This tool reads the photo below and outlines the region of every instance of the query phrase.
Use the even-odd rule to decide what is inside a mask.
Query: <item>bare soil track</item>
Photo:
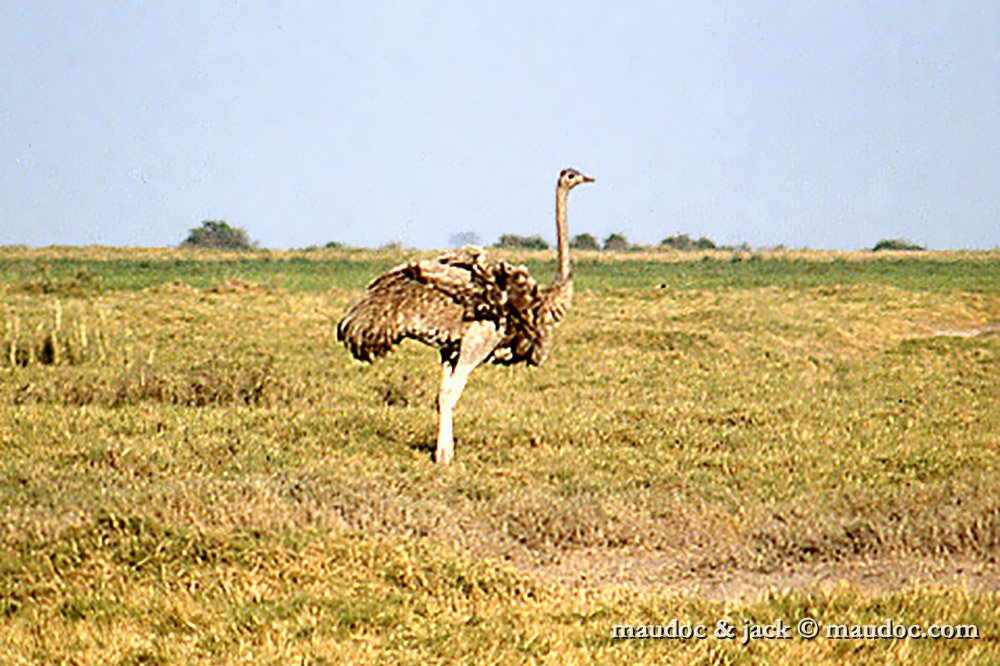
[[[738,567],[694,570],[683,558],[661,553],[623,551],[582,551],[563,554],[553,562],[530,567],[527,573],[569,589],[601,589],[613,587],[694,597],[717,601],[753,601],[774,592],[827,590],[846,584],[868,592],[888,593],[912,587],[960,586],[972,592],[1000,592],[1000,577],[996,559],[942,558],[938,560],[894,557],[886,557],[784,566],[776,570],[744,569]]]

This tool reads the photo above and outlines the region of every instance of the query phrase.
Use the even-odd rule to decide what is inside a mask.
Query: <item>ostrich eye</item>
[[[571,173],[567,174],[567,179],[570,180],[574,179],[575,178],[575,174],[574,173]]]

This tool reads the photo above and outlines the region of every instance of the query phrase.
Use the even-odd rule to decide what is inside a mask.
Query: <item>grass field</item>
[[[444,470],[429,462],[435,434],[436,354],[412,342],[372,368],[355,362],[335,341],[335,322],[370,279],[408,254],[385,252],[195,254],[169,250],[3,248],[0,262],[0,662],[49,664],[288,663],[1000,664],[1000,253],[701,255],[583,255],[576,264],[578,295],[544,367],[480,368],[462,398],[456,418],[456,465]],[[806,616],[821,624],[976,625],[978,640],[799,638],[793,628]],[[709,627],[705,640],[622,640],[611,637],[614,625],[665,625],[672,620]],[[742,642],[712,637],[719,620],[742,627],[743,619],[793,626],[792,639]],[[550,254],[521,256],[544,279],[555,270]]]

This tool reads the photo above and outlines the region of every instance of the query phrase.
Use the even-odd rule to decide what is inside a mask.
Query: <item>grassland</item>
[[[1000,663],[1000,380],[1000,253],[706,255],[583,255],[577,265],[578,298],[542,368],[485,368],[476,372],[459,406],[455,466],[442,470],[430,464],[437,373],[434,353],[413,343],[374,367],[357,364],[336,343],[333,324],[369,279],[405,255],[385,252],[195,254],[166,250],[0,249],[0,661],[7,663],[731,663]],[[613,640],[612,625],[759,621],[795,623],[807,615],[824,624],[976,624],[979,640],[802,640]],[[521,256],[543,278],[554,270],[550,255]]]

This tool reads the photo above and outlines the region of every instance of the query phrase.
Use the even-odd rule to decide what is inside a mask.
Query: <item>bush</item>
[[[690,238],[688,234],[680,234],[676,235],[670,236],[660,241],[660,246],[682,251],[690,251],[695,249],[695,245]]]
[[[549,249],[549,245],[541,236],[537,235],[525,237],[515,234],[502,234],[495,246],[496,248],[511,249],[519,249],[542,250]]]
[[[753,252],[753,246],[744,241],[737,245],[725,245],[717,246],[716,249],[729,252],[746,253]]]
[[[613,233],[605,239],[603,247],[604,251],[625,251],[629,249],[630,243],[624,234],[620,233]]]
[[[201,227],[190,230],[188,237],[181,243],[181,247],[205,248],[239,250],[250,250],[253,246],[245,229],[232,227],[227,222],[220,220],[207,220],[202,222]]]
[[[600,250],[601,246],[597,239],[592,235],[588,233],[575,235],[570,241],[570,248],[578,250]]]
[[[300,251],[307,252],[316,252],[325,249],[342,249],[347,247],[347,245],[341,242],[335,241],[330,241],[321,246],[317,245],[312,245],[297,249]]]
[[[887,250],[916,251],[924,251],[925,248],[902,238],[896,239],[881,239],[870,251],[875,252]]]
[[[712,240],[705,236],[703,236],[696,240],[692,240],[688,234],[677,234],[663,239],[660,243],[660,247],[683,251],[710,250],[721,249]]]

